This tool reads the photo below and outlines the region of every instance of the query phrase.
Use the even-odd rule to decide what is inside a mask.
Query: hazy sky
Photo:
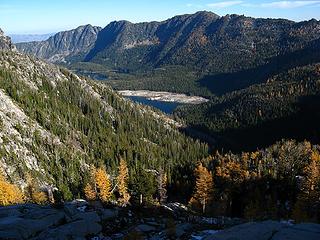
[[[148,0],[0,0],[0,26],[7,34],[18,33],[48,33],[75,28],[80,25],[89,24],[105,27],[110,21],[117,20],[128,20],[134,22],[158,20],[163,20],[179,14],[192,13],[202,10],[208,10],[221,15],[229,14],[233,13],[256,17],[286,18],[298,21],[314,18],[319,20],[320,16],[320,0],[281,1],[275,0],[190,0],[160,0],[154,1]]]

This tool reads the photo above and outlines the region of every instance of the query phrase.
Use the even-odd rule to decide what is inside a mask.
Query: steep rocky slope
[[[171,175],[172,169],[183,168],[189,165],[195,160],[205,156],[207,151],[206,146],[190,139],[179,133],[174,122],[161,114],[133,103],[122,98],[105,85],[82,78],[58,67],[9,49],[11,45],[9,38],[1,38],[0,62],[0,152],[1,170],[14,182],[19,182],[23,186],[28,173],[32,174],[42,185],[55,185],[63,192],[65,200],[81,192],[83,181],[88,173],[89,164],[106,166],[110,172],[116,171],[119,157],[126,159],[132,174],[140,167],[165,168],[171,180],[180,175],[176,173]]]

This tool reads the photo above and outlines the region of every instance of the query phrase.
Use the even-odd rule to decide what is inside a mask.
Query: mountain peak
[[[214,13],[210,11],[204,11],[206,10],[203,11],[199,11],[192,15],[210,16],[219,17],[221,17],[219,15]]]
[[[106,27],[111,26],[125,26],[133,24],[129,21],[125,20],[120,20],[118,21],[113,21],[109,23]]]
[[[85,24],[87,25],[82,25],[76,28],[75,30],[90,29],[100,28],[101,27],[94,26],[90,24]]]

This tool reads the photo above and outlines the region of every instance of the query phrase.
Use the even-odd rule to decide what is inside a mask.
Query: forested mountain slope
[[[254,85],[242,90],[232,92],[213,99],[208,103],[200,106],[202,107],[184,106],[177,110],[177,115],[185,120],[192,126],[207,132],[216,137],[220,140],[220,146],[226,149],[241,150],[254,150],[258,147],[264,147],[269,145],[284,138],[288,139],[309,140],[315,143],[319,143],[319,136],[320,130],[319,125],[320,117],[319,113],[320,107],[320,63],[296,67],[272,76],[268,79],[266,83]]]
[[[63,193],[65,200],[79,195],[88,179],[90,165],[101,166],[106,166],[111,175],[116,171],[120,157],[126,160],[132,177],[142,169],[163,169],[167,172],[169,183],[173,183],[178,178],[191,172],[196,160],[207,155],[207,149],[205,145],[184,136],[177,130],[174,122],[163,115],[152,110],[135,104],[119,96],[109,87],[91,80],[79,77],[66,70],[12,50],[12,43],[1,32],[0,41],[0,153],[1,169],[10,180],[23,186],[28,174],[32,176],[43,185],[55,185]]]

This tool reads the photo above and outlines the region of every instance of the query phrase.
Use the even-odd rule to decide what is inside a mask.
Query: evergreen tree
[[[131,184],[130,184],[133,197],[140,205],[145,204],[152,202],[153,202],[153,197],[156,192],[156,183],[155,178],[153,174],[147,172],[141,168],[139,168],[131,180]]]

